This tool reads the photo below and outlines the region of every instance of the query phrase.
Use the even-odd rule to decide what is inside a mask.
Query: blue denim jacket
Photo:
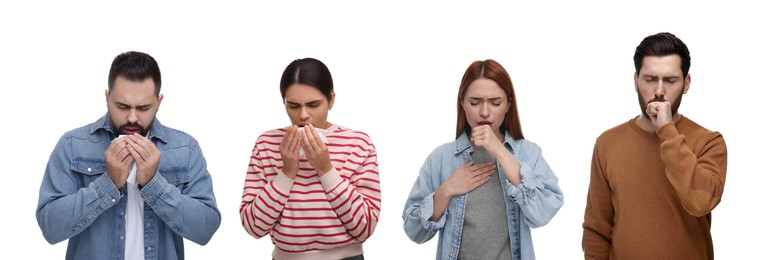
[[[466,194],[451,198],[448,207],[437,222],[429,220],[434,210],[433,194],[453,173],[459,167],[471,161],[470,154],[473,150],[466,133],[452,142],[441,145],[430,154],[424,163],[408,198],[403,212],[404,230],[411,240],[420,244],[430,240],[436,233],[440,232],[436,259],[456,259],[459,252],[466,200]],[[505,132],[504,145],[520,163],[522,181],[518,188],[508,182],[501,168],[497,165],[497,170],[505,196],[504,204],[507,210],[508,228],[512,254],[515,259],[535,259],[530,229],[546,225],[563,205],[563,195],[558,185],[558,180],[542,156],[541,149],[534,143],[524,139],[514,140],[509,132]]]
[[[124,259],[125,233],[126,187],[117,189],[106,172],[104,153],[115,135],[108,114],[93,123],[67,132],[59,140],[49,159],[40,189],[36,217],[45,239],[52,244],[69,239],[66,259]],[[155,118],[148,135],[161,153],[157,174],[141,190],[141,196],[144,200],[144,259],[184,259],[182,237],[202,245],[206,244],[220,225],[220,215],[213,192],[211,176],[207,171],[206,162],[196,140],[188,134],[162,125]]]

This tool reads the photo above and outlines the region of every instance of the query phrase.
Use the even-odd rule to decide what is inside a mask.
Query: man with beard
[[[206,244],[220,225],[220,213],[216,205],[211,179],[204,157],[196,140],[188,134],[162,125],[155,116],[163,99],[160,93],[161,79],[158,63],[149,55],[139,52],[125,52],[115,58],[109,71],[108,88],[105,92],[108,113],[93,123],[67,132],[60,138],[49,159],[40,189],[36,214],[38,223],[46,240],[52,244],[69,239],[66,259],[184,259],[182,237],[202,245]]]
[[[593,153],[590,182],[584,219],[582,244],[585,259],[714,259],[713,246],[710,232],[711,212],[721,200],[726,174],[727,153],[725,141],[719,132],[708,130],[678,113],[682,97],[689,89],[691,77],[688,73],[690,66],[690,56],[687,46],[672,33],[660,33],[646,37],[637,47],[634,55],[635,71],[634,82],[642,114],[622,124],[603,132],[596,140]]]

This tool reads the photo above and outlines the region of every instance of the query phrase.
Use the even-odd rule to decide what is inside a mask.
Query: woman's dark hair
[[[289,87],[295,84],[304,84],[317,88],[330,102],[334,90],[332,77],[330,72],[326,65],[317,59],[311,58],[296,59],[288,65],[283,72],[280,83],[280,90],[283,100],[288,87]]]

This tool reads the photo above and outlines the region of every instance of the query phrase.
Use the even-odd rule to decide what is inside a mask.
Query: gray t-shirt
[[[508,226],[508,222],[501,183],[497,170],[486,183],[469,192],[467,196],[460,248],[458,259],[512,259]],[[495,161],[485,149],[475,147],[472,156],[476,162]]]

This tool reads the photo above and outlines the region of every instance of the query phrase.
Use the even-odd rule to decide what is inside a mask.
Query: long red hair
[[[503,135],[505,129],[509,131],[514,139],[524,139],[521,127],[516,104],[516,98],[512,82],[510,77],[506,70],[497,62],[491,59],[481,61],[479,60],[472,63],[467,69],[462,79],[459,90],[457,100],[457,116],[456,139],[464,132],[469,133],[471,130],[464,111],[462,107],[462,101],[465,93],[472,82],[478,79],[483,78],[489,79],[494,81],[503,89],[507,96],[510,104],[510,109],[508,110],[500,127]]]

